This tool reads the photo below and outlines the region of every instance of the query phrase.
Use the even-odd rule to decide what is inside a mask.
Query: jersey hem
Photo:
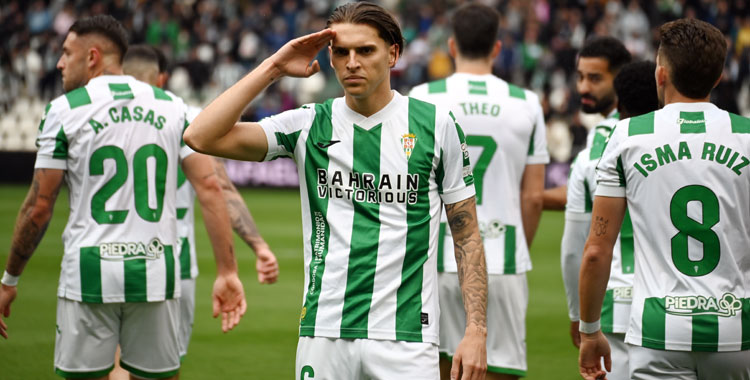
[[[154,298],[152,293],[152,298],[148,299],[146,294],[136,294],[132,297],[142,297],[146,296],[146,301],[133,301],[129,302],[125,300],[125,296],[115,296],[111,295],[107,296],[96,294],[86,294],[68,291],[62,287],[58,291],[58,297],[73,301],[84,303],[95,304],[118,303],[156,302],[162,302],[173,299],[179,299],[181,295],[180,290],[175,290],[172,297],[167,298],[165,294],[159,294]],[[91,302],[83,301],[83,296],[94,298],[101,298],[103,302]]]
[[[646,338],[639,336],[633,336],[633,334],[627,334],[625,341],[626,343],[646,348],[664,351],[708,352],[734,352],[750,350],[750,340],[727,343],[695,343],[675,342]],[[669,348],[665,348],[668,344]],[[744,349],[741,347],[749,347]]]
[[[41,168],[48,169],[52,169],[67,170],[67,161],[64,159],[57,159],[50,157],[41,155],[37,155],[34,167],[36,169]]]
[[[441,198],[445,204],[453,204],[467,199],[475,195],[475,189],[473,184],[450,192],[445,192],[441,194]]]
[[[621,198],[625,197],[625,189],[624,187],[608,185],[609,184],[599,183],[597,187],[595,194],[597,196],[612,197],[616,197]]]
[[[439,340],[436,334],[426,334],[422,332],[417,333],[409,331],[402,331],[398,330],[392,331],[386,331],[366,329],[346,329],[347,334],[353,335],[357,334],[360,337],[341,337],[342,329],[329,329],[317,327],[300,327],[299,337],[323,337],[337,339],[362,339],[379,340],[398,341],[417,342],[430,343],[438,345]],[[397,339],[396,336],[409,336],[420,337],[413,339]]]

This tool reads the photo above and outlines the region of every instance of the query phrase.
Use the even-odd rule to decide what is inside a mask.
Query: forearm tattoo
[[[233,230],[256,252],[265,242],[259,232],[252,216],[240,194],[229,178],[222,162],[214,157],[214,167],[224,196],[226,200],[228,212]]]
[[[609,220],[604,218],[600,216],[596,216],[594,224],[594,231],[596,235],[597,236],[601,236],[606,234],[607,232],[607,228]]]
[[[462,289],[462,294],[467,316],[467,323],[473,323],[480,328],[486,328],[487,286],[487,273],[482,240],[479,233],[474,211],[475,207],[474,197],[467,200],[446,206],[446,212],[454,240],[454,245],[459,283]]]

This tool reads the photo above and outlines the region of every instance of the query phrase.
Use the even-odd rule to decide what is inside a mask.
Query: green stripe
[[[166,274],[166,286],[165,299],[174,299],[175,277],[175,260],[172,247],[171,245],[164,245],[164,255]]]
[[[347,279],[341,326],[340,338],[367,338],[368,317],[372,301],[372,297],[378,252],[380,227],[379,203],[370,203],[365,199],[358,201],[355,194],[352,201],[354,213],[347,274]],[[366,173],[371,173],[376,179],[373,184],[376,190],[379,184],[377,180],[380,176],[380,154],[382,123],[368,131],[354,124],[353,131],[353,156],[352,171],[361,177]],[[361,188],[357,186],[355,190]]]
[[[626,179],[625,175],[621,156],[618,156],[616,165],[616,169],[618,174],[620,187],[622,187],[626,186]]]
[[[177,207],[176,212],[177,219],[181,220],[184,219],[184,218],[187,213],[189,209],[187,208],[178,208]]]
[[[466,138],[464,133],[462,129],[456,120],[452,112],[449,112],[449,114],[452,119],[454,123],[455,127],[462,149],[466,146]],[[474,183],[474,178],[472,174],[469,174],[465,176],[463,178],[466,187]],[[469,155],[464,151],[463,158],[463,168],[471,167]],[[433,124],[434,126],[434,114],[432,117]],[[442,153],[442,147],[441,149],[441,155]],[[441,158],[442,161],[442,155]]]
[[[634,117],[630,119],[628,132],[629,136],[639,135],[646,134],[652,134],[654,131],[654,120],[655,112],[650,113]]]
[[[101,270],[99,247],[80,247],[80,254],[79,263],[81,286],[81,292],[82,302],[91,303],[102,303],[102,293]]]
[[[328,141],[332,137],[331,106],[334,99],[330,99],[324,103],[315,105],[316,114],[306,142],[306,152],[304,165],[305,173],[304,180],[307,191],[310,213],[309,217],[312,227],[310,242],[312,249],[312,259],[310,265],[309,281],[303,309],[303,315],[300,321],[300,336],[314,336],[317,311],[321,285],[325,266],[325,259],[328,252],[328,246],[330,234],[330,229],[327,219],[328,198],[319,198],[317,190],[317,168],[327,170],[329,163],[329,158],[326,150],[315,146],[315,141]],[[320,235],[315,233],[321,227]]]
[[[121,99],[134,99],[133,93],[129,85],[126,83],[119,84],[115,83],[109,83],[109,88],[114,100]]]
[[[158,379],[170,377],[175,376],[179,372],[179,368],[170,371],[160,372],[148,372],[141,370],[135,368],[127,364],[120,360],[120,366],[132,374],[143,378],[150,379]]]
[[[601,331],[604,333],[613,333],[614,317],[614,289],[608,289],[605,294],[602,306],[601,315]]]
[[[680,111],[680,120],[682,121],[680,124],[680,133],[686,134],[693,133],[705,133],[706,131],[705,117],[703,111],[696,112],[692,112]]]
[[[719,335],[718,316],[716,315],[692,315],[692,351],[717,352],[718,348]]]
[[[512,225],[505,225],[505,231],[504,238],[505,236],[504,253],[504,274],[516,274],[516,227]]]
[[[611,133],[612,129],[606,126],[596,126],[594,132],[594,136],[591,147],[590,151],[589,160],[600,159],[603,154],[604,148],[606,147],[607,141],[608,135]],[[606,132],[607,136],[606,136],[598,132],[601,130]]]
[[[648,348],[663,350],[665,349],[665,324],[666,320],[665,303],[663,298],[650,297],[645,299],[642,317],[642,346]]]
[[[588,213],[592,212],[593,205],[593,201],[591,195],[589,184],[587,178],[584,178],[583,184],[584,188],[584,210],[587,214]]]
[[[444,250],[445,238],[447,230],[447,223],[441,222],[439,226],[439,230],[437,252],[437,272],[444,272],[444,261],[443,263],[444,255]]]
[[[277,144],[283,146],[288,153],[294,154],[296,147],[297,142],[301,131],[299,130],[290,134],[286,134],[279,132],[274,132],[277,142]]]
[[[750,298],[743,299],[741,315],[742,333],[742,337],[741,350],[750,350]]]
[[[153,90],[155,99],[170,101],[173,99],[161,88],[155,86],[151,86]]]
[[[436,171],[436,173],[437,189],[439,194],[443,194],[443,182],[445,177],[445,173],[443,161],[443,150],[441,147],[440,152],[440,157]]]
[[[733,113],[729,113],[731,124],[731,128],[733,133],[741,133],[745,134],[750,133],[750,119]]]
[[[43,130],[45,123],[47,115],[50,109],[52,104],[50,103],[48,103],[45,108],[43,116],[41,120],[38,128],[38,132],[41,133]]]
[[[83,105],[91,104],[91,100],[87,91],[85,87],[80,87],[65,94],[71,110]]]
[[[509,96],[520,99],[524,99],[525,101],[526,97],[525,91],[524,89],[512,84],[509,84]]]
[[[485,81],[468,81],[469,93],[469,94],[482,95],[487,95],[487,86]]]
[[[443,93],[447,92],[447,88],[446,79],[441,79],[436,81],[430,82],[428,84],[428,93],[432,94],[435,93]]]
[[[532,130],[532,132],[530,136],[529,146],[528,148],[527,155],[530,156],[534,155],[535,151],[534,150],[534,142],[536,130],[536,124],[535,124]]]
[[[60,376],[67,379],[79,379],[96,378],[103,377],[110,373],[114,368],[114,364],[108,368],[103,370],[98,371],[86,372],[72,372],[64,371],[56,367],[55,368],[55,373]]]
[[[419,174],[419,183],[416,204],[406,204],[407,221],[406,251],[402,271],[402,280],[397,292],[396,327],[396,339],[422,342],[422,327],[421,322],[422,302],[421,298],[424,264],[428,260],[430,233],[429,196],[429,182],[434,154],[435,128],[435,120],[436,110],[434,105],[410,98],[408,114],[409,122],[409,132],[417,136],[415,152],[420,152],[408,159],[408,174]]]
[[[146,259],[142,258],[124,260],[124,271],[125,301],[127,302],[147,302],[147,274]]]
[[[53,153],[53,158],[58,159],[66,159],[68,155],[68,147],[69,143],[65,133],[64,132],[63,126],[61,126],[57,135],[56,136],[55,147]]]
[[[620,232],[620,244],[622,274],[630,274],[634,273],[634,248],[633,227],[631,217],[627,208],[626,210]]]
[[[181,242],[181,249],[179,258],[180,266],[180,279],[191,279],[191,256],[190,252],[191,248],[190,243],[187,237],[180,238]]]

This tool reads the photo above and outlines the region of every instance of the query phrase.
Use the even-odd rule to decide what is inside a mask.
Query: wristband
[[[600,325],[600,319],[594,322],[587,322],[580,320],[579,323],[579,332],[588,334],[592,334],[600,330],[601,326]]]
[[[19,282],[20,276],[14,276],[10,274],[6,271],[5,270],[3,276],[0,281],[3,285],[10,286],[17,286],[18,282]]]

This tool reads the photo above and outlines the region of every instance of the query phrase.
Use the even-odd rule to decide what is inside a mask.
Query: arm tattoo
[[[454,240],[454,247],[458,271],[459,283],[462,289],[462,294],[467,316],[467,323],[473,323],[481,329],[486,329],[487,285],[487,273],[482,240],[478,230],[478,223],[475,216],[475,199],[471,198],[445,207]]]
[[[256,251],[262,246],[266,244],[259,232],[252,216],[244,201],[234,185],[229,178],[222,162],[215,158],[213,161],[218,180],[225,198],[230,219],[233,230],[252,248]]]
[[[596,235],[597,236],[601,236],[606,234],[607,232],[607,228],[609,220],[604,218],[600,216],[596,216],[596,220],[595,220],[593,228]]]

